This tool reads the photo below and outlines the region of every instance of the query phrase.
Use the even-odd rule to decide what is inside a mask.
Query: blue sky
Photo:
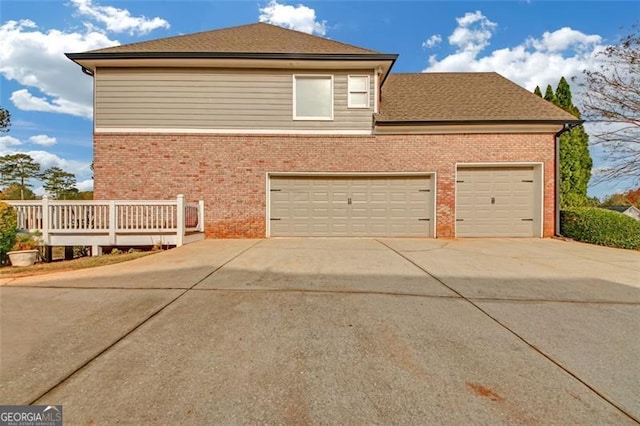
[[[445,71],[496,71],[529,89],[537,85],[556,84],[560,77],[580,76],[595,51],[615,41],[640,20],[640,1],[503,1],[481,2],[457,1],[280,1],[147,1],[73,0],[54,1],[0,0],[0,104],[11,111],[13,124],[10,133],[0,136],[0,153],[27,152],[45,167],[57,165],[76,174],[81,190],[92,189],[90,165],[92,159],[91,78],[82,74],[80,68],[64,57],[63,53],[83,51],[102,47],[256,22],[260,20],[399,56],[394,72]],[[600,196],[629,188],[628,181],[591,186],[589,194]],[[592,151],[596,169],[605,166],[606,160],[598,149]],[[35,189],[41,193],[40,183],[34,182]],[[579,102],[579,94],[574,93],[575,101]]]

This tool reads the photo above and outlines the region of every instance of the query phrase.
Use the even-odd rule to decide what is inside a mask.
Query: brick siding
[[[454,237],[455,197],[455,163],[508,162],[544,162],[544,202],[543,233],[545,237],[554,235],[554,134],[500,134],[329,136],[285,136],[162,134],[96,134],[94,138],[94,189],[96,199],[172,199],[181,192],[189,200],[205,199],[205,227],[207,236],[219,238],[260,238],[265,236],[266,196],[266,172],[437,172],[437,237]]]

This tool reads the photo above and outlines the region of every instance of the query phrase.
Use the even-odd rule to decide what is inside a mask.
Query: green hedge
[[[606,209],[585,207],[561,210],[560,227],[562,235],[576,240],[606,246],[630,249],[640,249],[640,222],[621,213]]]
[[[12,248],[15,242],[17,230],[17,215],[15,209],[6,203],[0,201],[0,264],[7,264],[7,258],[6,253],[12,250]]]

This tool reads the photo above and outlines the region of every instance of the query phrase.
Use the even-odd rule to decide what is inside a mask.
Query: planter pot
[[[39,250],[36,249],[32,250],[28,250],[12,251],[7,253],[11,262],[11,266],[30,266],[35,264],[39,254]]]

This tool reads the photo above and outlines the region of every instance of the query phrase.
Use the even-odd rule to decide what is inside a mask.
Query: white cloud
[[[479,10],[473,13],[467,13],[462,17],[456,18],[458,26],[448,38],[450,44],[457,47],[460,51],[477,54],[488,45],[491,37],[497,26],[497,24],[486,18]]]
[[[548,83],[555,87],[561,75],[568,79],[575,76],[580,77],[584,69],[590,66],[596,53],[602,49],[602,38],[597,35],[589,35],[567,27],[543,34],[538,38],[531,37],[514,46],[495,50],[482,54],[485,49],[490,46],[491,39],[498,25],[485,17],[479,10],[456,19],[458,24],[448,39],[450,45],[455,48],[453,53],[441,59],[434,55],[429,56],[429,66],[423,71],[430,72],[467,71],[478,72],[495,71],[530,90],[539,85],[543,89]]]
[[[301,4],[293,6],[280,3],[276,0],[270,0],[267,5],[259,9],[259,21],[264,22],[283,27],[296,30],[310,34],[314,34],[322,36],[326,35],[326,21],[317,21],[315,10]]]
[[[442,42],[442,38],[440,34],[434,34],[422,44],[423,48],[432,48],[436,46]]]
[[[67,32],[55,29],[44,31],[39,30],[34,22],[27,20],[9,21],[0,26],[0,38],[2,45],[0,52],[0,74],[7,79],[13,80],[31,89],[21,89],[12,93],[11,100],[17,108],[29,111],[44,111],[68,114],[88,118],[92,117],[92,77],[83,75],[79,67],[64,56],[64,52],[80,52],[115,45],[119,42],[110,39],[99,31]],[[42,95],[34,94],[32,90],[42,93]]]
[[[22,142],[18,139],[14,137],[10,136],[0,136],[0,152],[6,151],[11,149],[10,147],[18,146],[22,144]]]
[[[80,14],[91,18],[100,23],[105,25],[108,31],[116,33],[122,33],[127,32],[132,35],[137,34],[146,34],[156,29],[163,28],[167,29],[171,26],[167,21],[159,17],[155,17],[150,19],[144,16],[132,16],[128,10],[109,6],[103,6],[96,4],[91,0],[71,0],[71,2],[77,9]]]
[[[588,49],[592,46],[601,43],[602,39],[599,35],[588,35],[568,27],[564,27],[553,32],[543,32],[542,39],[536,39],[532,38],[527,41],[537,50],[549,52],[560,52],[570,48],[581,49]]]
[[[30,155],[35,161],[41,165],[41,169],[45,170],[51,167],[59,167],[78,176],[79,175],[86,174],[90,169],[90,163],[73,160],[69,160],[62,158],[57,155],[47,151],[37,150],[30,150],[23,153]]]
[[[24,111],[34,111],[58,113],[63,113],[88,118],[92,118],[92,110],[91,106],[79,104],[62,98],[50,98],[34,96],[28,89],[21,89],[12,93],[10,99],[17,108]]]
[[[55,137],[51,137],[43,134],[39,134],[39,135],[30,136],[29,141],[32,143],[46,147],[55,145],[57,141]]]
[[[94,183],[93,179],[89,179],[77,182],[76,186],[79,191],[93,191],[93,187]]]

